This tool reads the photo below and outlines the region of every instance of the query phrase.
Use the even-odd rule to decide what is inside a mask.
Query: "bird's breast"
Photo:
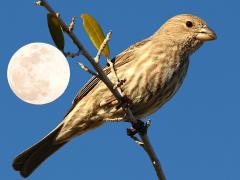
[[[177,59],[179,58],[172,59],[168,59],[166,56],[164,59],[162,54],[160,58],[154,58],[144,63],[139,64],[139,69],[135,71],[135,76],[129,83],[127,91],[127,95],[132,101],[132,108],[134,113],[140,118],[144,117],[151,114],[157,110],[173,96],[177,91],[181,85],[185,76],[188,66],[188,59]]]

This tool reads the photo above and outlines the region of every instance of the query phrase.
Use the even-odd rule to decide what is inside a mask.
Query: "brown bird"
[[[206,22],[198,17],[188,14],[182,14],[169,19],[158,31],[148,38],[131,46],[127,49],[115,57],[112,61],[114,64],[119,79],[127,81],[121,87],[130,104],[130,107],[137,119],[145,117],[156,111],[174,95],[181,85],[188,69],[189,61],[189,56],[201,46],[203,42],[216,39],[216,34],[207,26]],[[104,123],[110,121],[129,121],[122,108],[118,108],[118,104],[116,99],[104,84],[104,83],[94,76],[79,92],[73,102],[73,104],[69,111],[65,116],[63,120],[56,128],[40,141],[16,157],[13,163],[14,169],[20,172],[23,177],[27,177],[47,158],[74,137],[82,134],[90,130],[98,127]],[[113,82],[116,78],[107,65],[103,70]]]

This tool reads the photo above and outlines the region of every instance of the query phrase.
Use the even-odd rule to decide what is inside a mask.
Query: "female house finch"
[[[134,115],[139,119],[149,115],[156,111],[174,95],[181,85],[188,69],[189,60],[189,56],[202,45],[204,41],[212,40],[216,39],[216,35],[207,25],[203,20],[195,16],[187,14],[175,16],[166,22],[156,33],[144,40],[133,45],[115,57],[113,60],[117,75],[122,80],[126,80],[121,88],[130,103],[130,107]],[[80,91],[74,100],[71,108],[62,121],[56,128],[40,141],[16,157],[13,164],[14,169],[20,172],[23,177],[29,176],[38,166],[41,163],[53,153],[73,138],[99,126],[108,121],[127,121],[127,117],[122,108],[119,108],[117,101],[105,84],[94,76]],[[104,69],[111,81],[117,78],[107,65]]]

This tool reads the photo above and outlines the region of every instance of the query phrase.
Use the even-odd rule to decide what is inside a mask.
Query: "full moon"
[[[49,103],[55,100],[63,94],[67,87],[69,82],[70,76],[70,70],[69,65],[65,57],[62,52],[53,46],[45,43],[32,43],[24,46],[17,51],[12,57],[9,63],[7,72],[7,76],[10,87],[17,97],[24,101],[28,103],[33,104],[39,105]]]

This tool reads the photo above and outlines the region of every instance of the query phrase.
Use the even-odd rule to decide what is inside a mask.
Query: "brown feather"
[[[15,170],[20,172],[20,174],[24,177],[28,177],[38,166],[52,154],[55,152],[65,144],[68,142],[66,142],[59,144],[55,144],[55,139],[58,133],[62,126],[58,126],[57,128],[53,130],[50,134],[45,137],[39,142],[35,144],[31,147],[26,150],[17,156],[14,160],[12,165]]]

